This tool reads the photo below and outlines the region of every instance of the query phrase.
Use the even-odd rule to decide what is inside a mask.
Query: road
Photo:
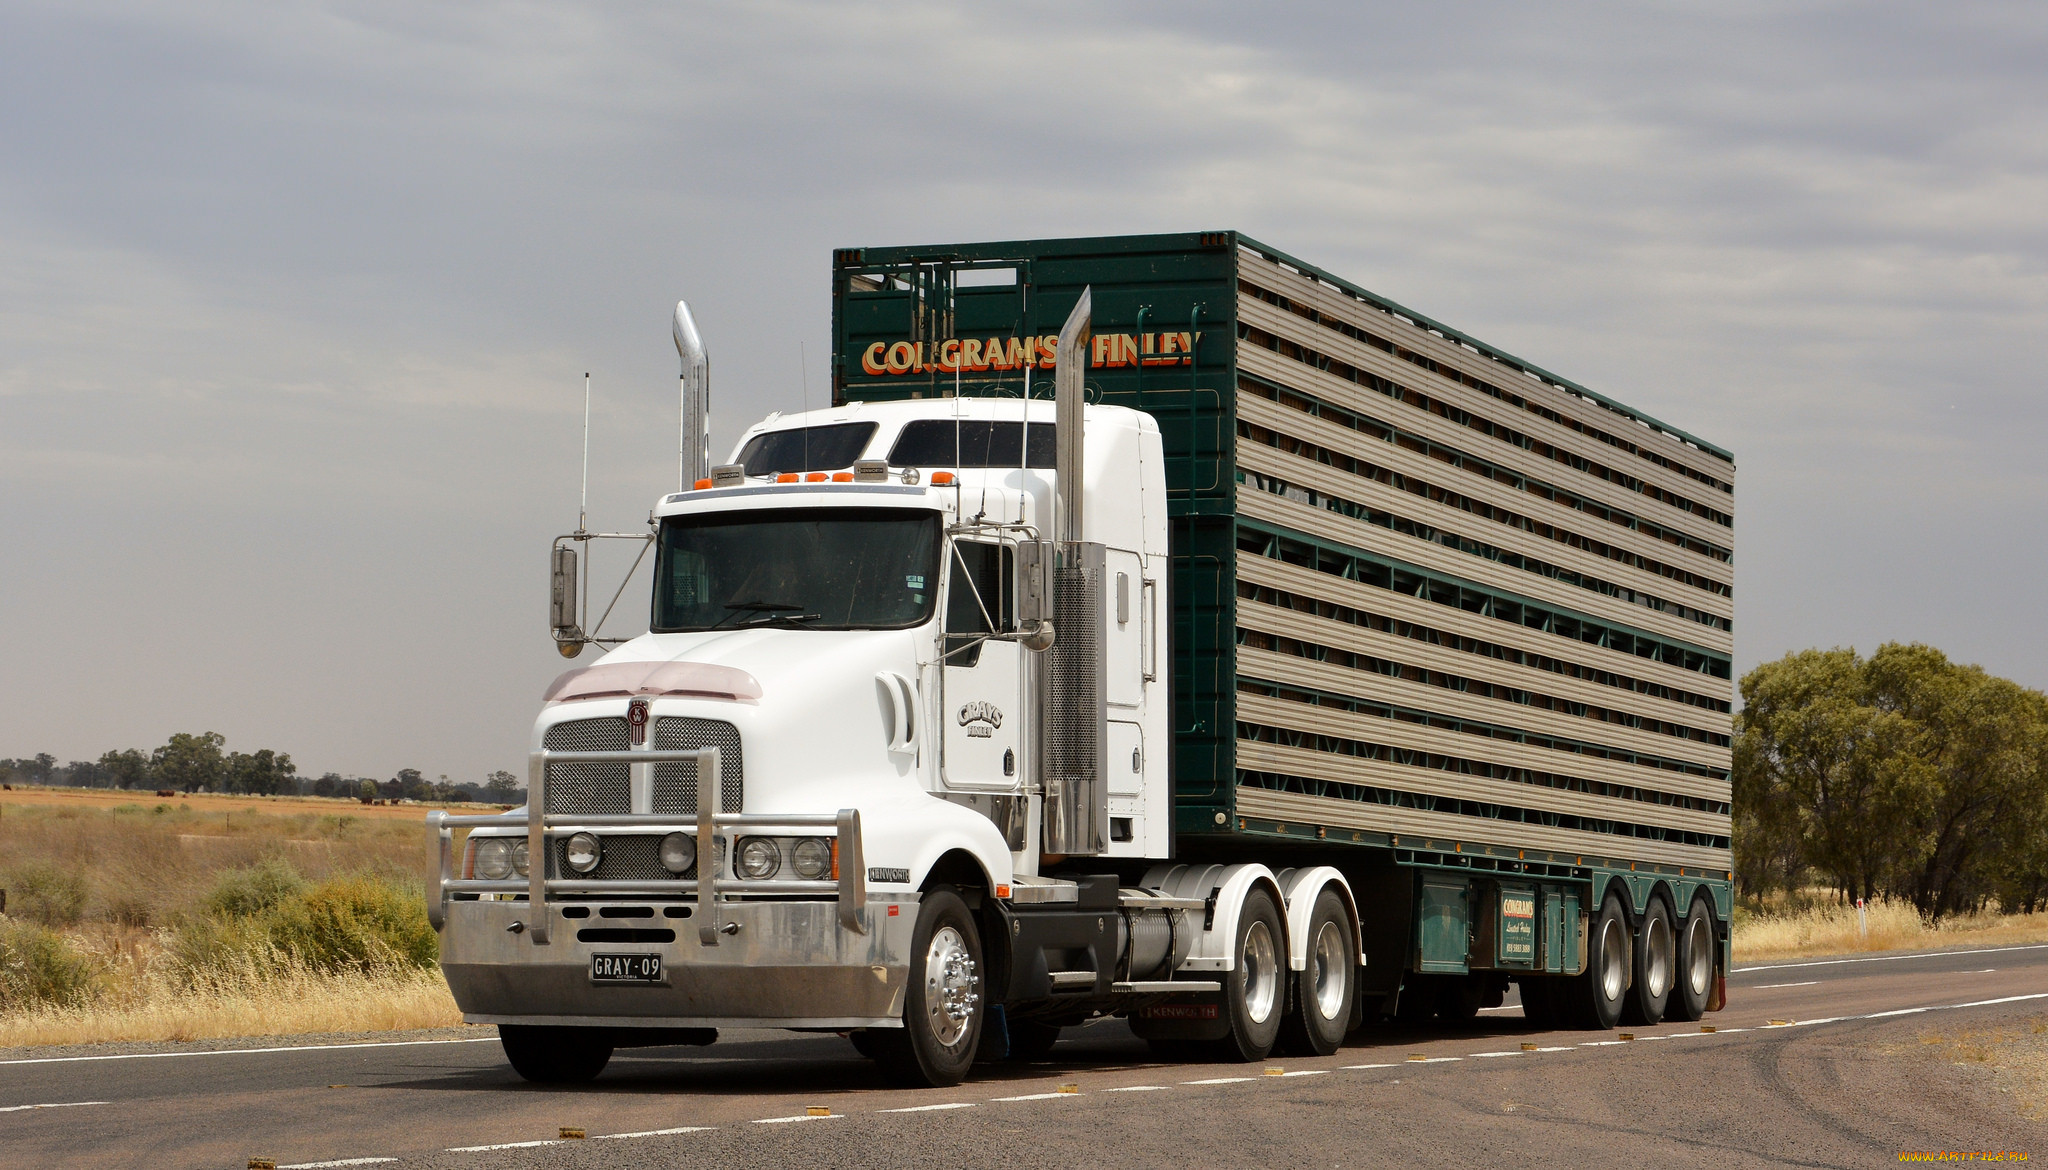
[[[1901,1150],[2048,1150],[2048,1125],[2028,1120],[1991,1085],[1925,1056],[1921,1033],[2024,1022],[2048,1013],[2048,944],[1931,954],[1752,966],[1730,975],[1731,1007],[1700,1026],[1668,1024],[1621,1034],[1530,1031],[1511,1002],[1468,1029],[1366,1027],[1332,1058],[1279,1058],[1261,1065],[1162,1065],[1118,1022],[1071,1030],[1046,1063],[988,1066],[959,1088],[911,1091],[880,1086],[872,1068],[840,1037],[734,1031],[709,1048],[623,1051],[594,1085],[569,1090],[531,1086],[515,1078],[492,1037],[449,1032],[418,1042],[48,1057],[19,1049],[0,1055],[0,1166],[243,1167],[256,1155],[290,1166],[799,1166],[1356,1166],[1459,1163],[1861,1166],[1896,1162]],[[582,1128],[586,1139],[561,1139],[562,1127]]]

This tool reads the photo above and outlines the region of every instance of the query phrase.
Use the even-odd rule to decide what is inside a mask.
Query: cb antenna
[[[591,395],[591,375],[586,371],[585,380],[585,398],[583,420],[583,446],[581,491],[579,503],[579,519],[577,533],[586,532],[589,449],[589,430]]]
[[[686,302],[678,301],[674,310],[673,335],[681,361],[679,439],[679,490],[689,490],[696,482],[709,476],[709,366],[708,356]]]

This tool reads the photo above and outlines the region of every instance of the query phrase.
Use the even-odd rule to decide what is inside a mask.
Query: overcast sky
[[[715,451],[769,409],[826,400],[831,247],[1237,228],[1737,453],[1737,670],[1797,648],[1918,639],[2035,687],[2048,686],[2048,394],[2048,9],[2034,3],[1071,4],[137,5],[6,0],[0,20],[0,754],[82,758],[212,728],[235,750],[288,750],[306,774],[421,771],[467,781],[520,764],[543,685],[564,667],[545,634],[545,547],[575,521],[582,373],[594,374],[592,521],[631,528],[674,477],[673,301],[689,298],[713,356]]]

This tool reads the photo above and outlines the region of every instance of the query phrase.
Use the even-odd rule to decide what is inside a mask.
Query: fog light
[[[740,841],[737,868],[743,877],[754,879],[764,879],[772,877],[780,868],[781,854],[774,840],[767,838],[753,837]]]
[[[569,869],[580,874],[590,873],[598,866],[602,854],[600,842],[596,836],[586,832],[579,832],[569,837],[565,843],[564,860]]]
[[[825,876],[831,868],[831,848],[827,841],[821,838],[803,838],[796,843],[791,854],[792,867],[799,878],[810,880],[818,880]]]
[[[513,842],[511,852],[512,867],[517,876],[524,878],[529,876],[530,871],[529,862],[529,844],[525,838],[519,838]]]
[[[512,869],[511,840],[500,837],[479,839],[475,853],[475,872],[479,877],[489,880],[502,880],[510,876]]]
[[[679,832],[666,835],[661,841],[659,847],[659,860],[664,869],[671,873],[680,875],[692,868],[696,860],[696,844],[690,836]]]

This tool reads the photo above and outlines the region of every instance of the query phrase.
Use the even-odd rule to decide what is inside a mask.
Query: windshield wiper
[[[765,613],[761,616],[740,624],[745,628],[774,623],[788,623],[793,626],[820,618],[821,613],[800,613],[780,612],[784,610],[793,610],[799,607],[777,607],[777,611]]]
[[[724,606],[728,613],[707,629],[716,629],[743,613],[770,613],[791,612],[800,610],[802,606],[759,600],[745,602],[729,603]]]

